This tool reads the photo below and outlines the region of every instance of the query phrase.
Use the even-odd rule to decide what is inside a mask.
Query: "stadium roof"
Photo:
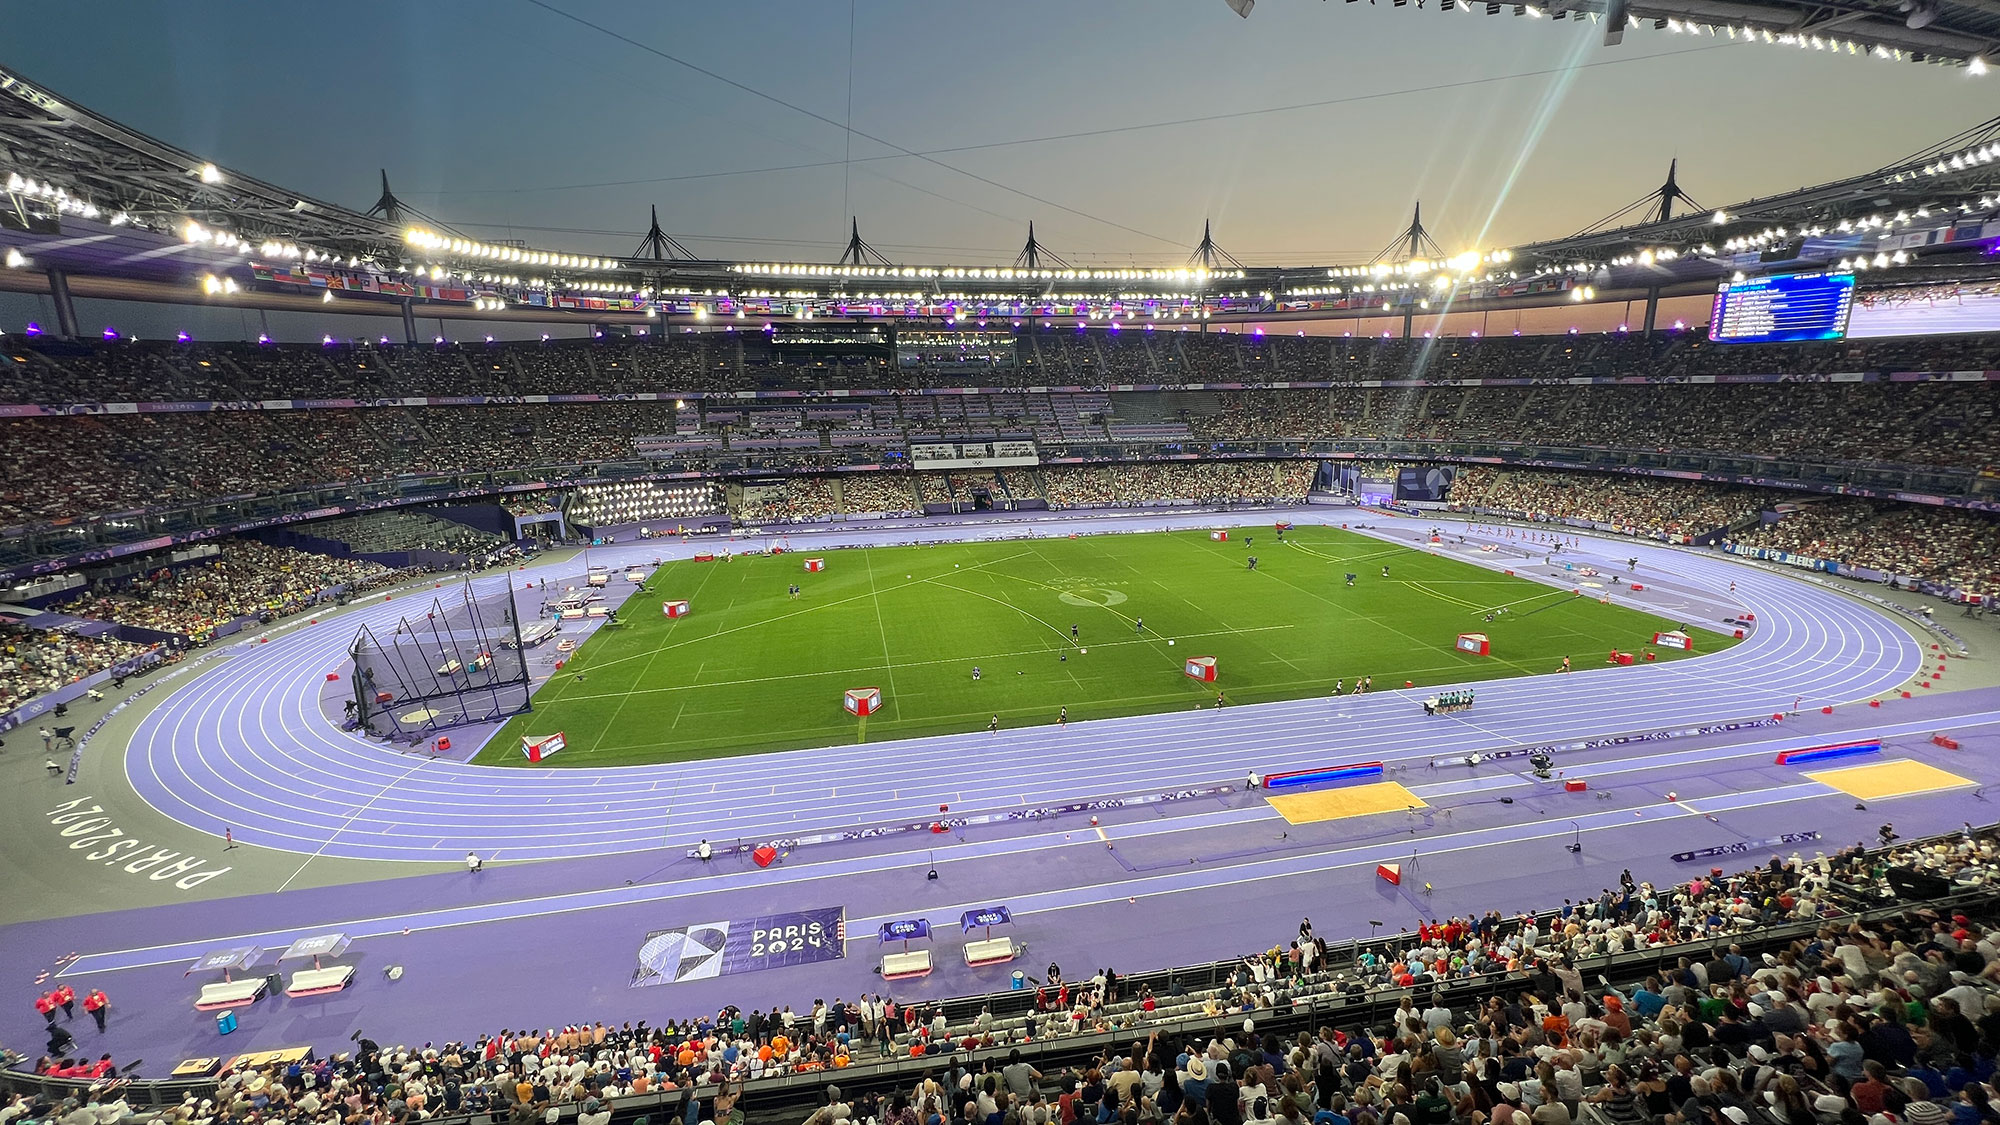
[[[693,260],[654,224],[632,256],[608,258],[470,238],[399,203],[387,185],[372,211],[353,210],[241,174],[67,102],[10,71],[0,68],[0,169],[7,194],[0,215],[0,288],[45,290],[51,270],[98,281],[97,294],[151,300],[290,301],[356,296],[346,311],[387,311],[421,301],[420,315],[647,317],[741,312],[830,316],[1047,315],[1172,310],[1191,316],[1351,315],[1412,308],[1435,294],[1467,307],[1593,299],[1599,292],[1693,293],[1737,272],[1827,266],[1895,269],[1924,256],[1985,272],[1994,259],[1964,257],[2000,239],[1985,221],[2000,216],[2000,116],[1889,165],[1851,178],[1711,209],[1695,207],[1673,180],[1579,233],[1522,246],[1447,252],[1415,221],[1371,261],[1311,267],[1261,267],[1231,258],[1205,230],[1189,259],[1150,269],[1076,269],[1033,240],[1010,264],[911,265],[889,262],[854,234],[838,263]],[[1923,32],[2000,24],[2000,0],[1951,0]],[[1859,11],[1843,27],[1873,26]]]
[[[1892,60],[1966,67],[1981,75],[2000,57],[2000,0],[1839,0],[1829,3],[1783,0],[1545,0],[1541,3],[1503,3],[1473,0],[1415,0],[1415,8],[1460,17],[1478,12],[1551,21],[1582,20],[1601,27],[1606,46],[1619,45],[1628,29],[1649,27],[1674,34]],[[1395,8],[1407,8],[1411,0],[1390,0]]]

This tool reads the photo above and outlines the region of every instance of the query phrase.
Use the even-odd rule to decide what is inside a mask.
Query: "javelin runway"
[[[337,729],[318,709],[325,672],[348,673],[345,650],[358,624],[389,625],[409,610],[408,599],[372,605],[262,645],[252,644],[170,696],[141,722],[131,742],[126,771],[140,795],[164,815],[217,836],[230,826],[237,841],[317,856],[439,861],[473,850],[496,859],[543,859],[611,854],[709,840],[766,839],[825,829],[923,819],[941,802],[968,813],[1214,784],[1245,775],[1365,758],[1418,767],[1439,756],[1771,715],[1802,696],[1814,708],[1891,693],[1923,664],[1918,642],[1883,613],[1819,587],[1715,557],[1628,541],[1585,540],[1563,558],[1603,566],[1637,555],[1643,576],[1661,581],[1656,604],[1618,589],[1619,601],[1711,623],[1726,605],[1754,612],[1759,625],[1745,642],[1721,654],[1664,665],[1605,668],[1479,684],[1479,708],[1461,717],[1426,718],[1414,698],[1443,687],[1129,718],[989,734],[975,733],[649,767],[531,770],[479,767],[405,754]],[[1299,512],[1299,522],[1368,519],[1399,544],[1414,542],[1415,523],[1344,510]],[[689,552],[686,546],[644,543],[593,552],[611,566]],[[905,530],[878,536],[792,536],[795,547],[909,541]],[[1527,561],[1465,551],[1467,562],[1542,572]],[[488,582],[570,575],[579,568],[566,562]],[[1198,518],[1183,526],[1266,521],[1261,514]]]

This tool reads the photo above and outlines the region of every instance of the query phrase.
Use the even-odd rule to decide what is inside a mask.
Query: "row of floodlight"
[[[2000,141],[1964,150],[1926,165],[1916,172],[1903,172],[1891,177],[1891,182],[1900,182],[1920,176],[1934,177],[1990,164],[2000,157]]]
[[[1048,280],[1197,282],[1240,279],[1246,276],[1242,270],[1213,270],[1203,267],[1168,269],[1040,269],[1009,267],[903,266],[867,266],[794,263],[749,263],[729,265],[729,271],[754,276],[841,278],[900,278],[934,280]]]
[[[620,264],[616,260],[563,254],[520,247],[495,245],[441,235],[422,228],[412,227],[404,232],[404,241],[414,248],[436,254],[447,254],[465,258],[567,269],[577,269],[599,271],[620,269]]]

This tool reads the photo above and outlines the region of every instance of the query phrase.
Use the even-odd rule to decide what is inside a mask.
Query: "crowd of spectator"
[[[368,401],[382,398],[717,392],[765,389],[816,390],[1061,386],[1100,389],[1115,385],[1311,381],[1620,378],[1682,379],[1753,374],[1808,378],[1837,373],[2000,369],[2000,345],[1987,335],[1768,345],[1714,345],[1700,332],[1427,339],[1265,335],[1224,331],[1043,329],[1030,325],[1009,336],[985,334],[979,363],[961,363],[950,348],[911,347],[897,364],[863,347],[850,355],[801,361],[759,334],[732,330],[583,340],[397,345],[345,341],[331,346],[118,341],[70,344],[6,337],[0,345],[0,402],[66,403],[173,401],[247,402],[289,398]]]
[[[906,474],[888,473],[857,473],[844,475],[840,479],[843,508],[850,513],[877,513],[890,516],[910,516],[918,513],[910,480]]]
[[[309,540],[318,540],[343,554],[399,557],[398,563],[413,569],[452,569],[466,567],[477,569],[519,553],[519,548],[508,538],[417,507],[385,509],[298,525],[297,534]]]
[[[1195,437],[1205,441],[1346,439],[1498,442],[1802,458],[1825,462],[1883,463],[1985,470],[2000,464],[2000,444],[1992,425],[2000,415],[2000,387],[1986,383],[1787,383],[1340,387],[1215,393],[1209,408],[1186,412]]]
[[[148,647],[107,636],[86,637],[63,631],[37,629],[0,621],[0,649],[4,650],[4,663],[0,665],[0,713],[147,652]]]
[[[1066,466],[1045,468],[1042,472],[1042,491],[1052,509],[1126,507],[1171,503],[1222,505],[1244,503],[1294,503],[1303,501],[1313,480],[1314,466],[1303,462],[1250,461],[1242,462],[1202,462],[1140,463],[1111,468]]]
[[[567,499],[567,492],[557,489],[547,489],[533,492],[511,494],[502,499],[502,505],[508,513],[516,517],[523,517],[547,514],[560,511]]]
[[[1684,543],[1757,517],[1762,510],[1791,495],[1777,490],[1743,488],[1624,475],[1512,470],[1468,465],[1459,471],[1449,491],[1450,506],[1535,521],[1578,520],[1607,525],[1621,533]]]
[[[741,502],[734,509],[733,517],[736,522],[752,526],[821,521],[829,519],[844,510],[834,478],[803,476],[787,478],[776,484],[744,487]]]
[[[101,582],[81,597],[62,603],[60,611],[69,615],[180,635],[197,644],[210,640],[216,628],[240,617],[254,617],[267,621],[301,611],[319,603],[335,587],[362,589],[380,582],[395,573],[388,566],[358,558],[340,558],[244,539],[219,541],[217,554],[114,583]]]
[[[324,487],[358,492],[408,475],[496,473],[552,465],[642,461],[655,471],[781,474],[878,463],[920,440],[999,440],[1012,431],[1037,441],[1044,456],[1093,456],[1106,446],[1142,453],[1186,453],[1189,446],[1351,439],[1449,441],[1793,458],[1822,463],[1889,464],[1977,471],[2000,470],[2000,383],[1982,382],[1409,386],[1204,392],[1032,393],[895,399],[902,412],[876,410],[865,429],[792,411],[795,436],[746,438],[762,414],[715,410],[695,430],[674,430],[683,412],[664,402],[251,410],[10,418],[0,421],[0,522],[20,523]]]
[[[1891,901],[1887,872],[1912,868],[1962,890],[2000,881],[2000,844],[1969,826],[1964,834],[1875,850],[1782,856],[1731,876],[1704,874],[1668,888],[1632,880],[1544,913],[1431,919],[1410,935],[1363,943],[1338,959],[1307,917],[1296,934],[1190,988],[1178,976],[1137,984],[1108,968],[1070,979],[1054,964],[1036,983],[1032,1010],[996,1017],[989,1006],[900,1003],[885,994],[610,1025],[594,1021],[387,1048],[356,1031],[353,1050],[310,1062],[243,1066],[223,1074],[213,1098],[192,1093],[160,1118],[169,1125],[207,1125],[248,1120],[316,1125],[358,1121],[404,1122],[467,1113],[529,1125],[574,1112],[581,1125],[606,1125],[621,1103],[665,1094],[669,1120],[740,1124],[759,1079],[822,1073],[830,1082],[808,1125],[1307,1125],[1895,1125],[1983,1125],[1994,1120],[1994,1059],[2000,1048],[2000,936],[1972,917],[1917,908],[1860,922],[1852,912]],[[135,1114],[110,1082],[62,1105],[15,1098],[0,1118],[111,1125]],[[1020,1048],[1064,1037],[1110,1034],[1114,1045],[1089,1063],[1046,1074],[1024,1059]],[[904,1060],[910,1087],[844,1095],[838,1072],[855,1063]],[[1319,1004],[1320,1025],[1280,1037],[1256,1026],[1260,1013],[1297,1011]],[[1355,1023],[1340,1002],[1387,989],[1401,1001],[1385,1020]],[[1651,955],[1650,965],[1617,982],[1582,967],[1625,954]],[[1485,999],[1453,1001],[1452,985],[1497,982]],[[52,1052],[34,1065],[42,1073],[73,1072],[77,1061]],[[1790,941],[1759,940],[1776,925],[1797,926]]]
[[[1747,529],[1732,540],[1741,546],[1776,549],[1818,559],[1828,559],[1897,576],[1986,595],[2000,594],[2000,521],[1986,513],[1911,504],[1844,498],[1828,498],[1777,505],[1778,520]]]

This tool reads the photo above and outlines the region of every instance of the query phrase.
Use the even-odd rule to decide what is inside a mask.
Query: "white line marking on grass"
[[[871,591],[835,601],[809,605],[797,611],[725,629],[661,646],[657,651],[665,651],[782,621],[819,610],[826,609],[877,596],[881,590],[895,591],[925,581],[914,580],[882,588],[871,587]],[[591,670],[600,671],[613,665],[640,658],[644,653],[591,665]],[[1001,563],[1028,553],[1024,551],[976,565],[971,570]],[[862,548],[863,552],[881,548]]]
[[[940,577],[923,580],[930,584],[973,596],[998,604],[1034,621],[1054,633],[1066,643],[1070,643],[1068,636],[1063,630],[1034,614],[1010,602],[973,590],[944,581]],[[1038,585],[1044,585],[1029,579],[1019,579]],[[1048,650],[1036,650],[1043,653]]]
[[[871,602],[878,624],[878,630],[883,646],[883,654],[890,690],[890,704],[900,710],[894,675],[894,664],[890,651],[885,622],[882,615],[879,596],[875,596],[876,582],[872,564],[872,548],[863,548],[862,552],[867,569],[871,588]]]

